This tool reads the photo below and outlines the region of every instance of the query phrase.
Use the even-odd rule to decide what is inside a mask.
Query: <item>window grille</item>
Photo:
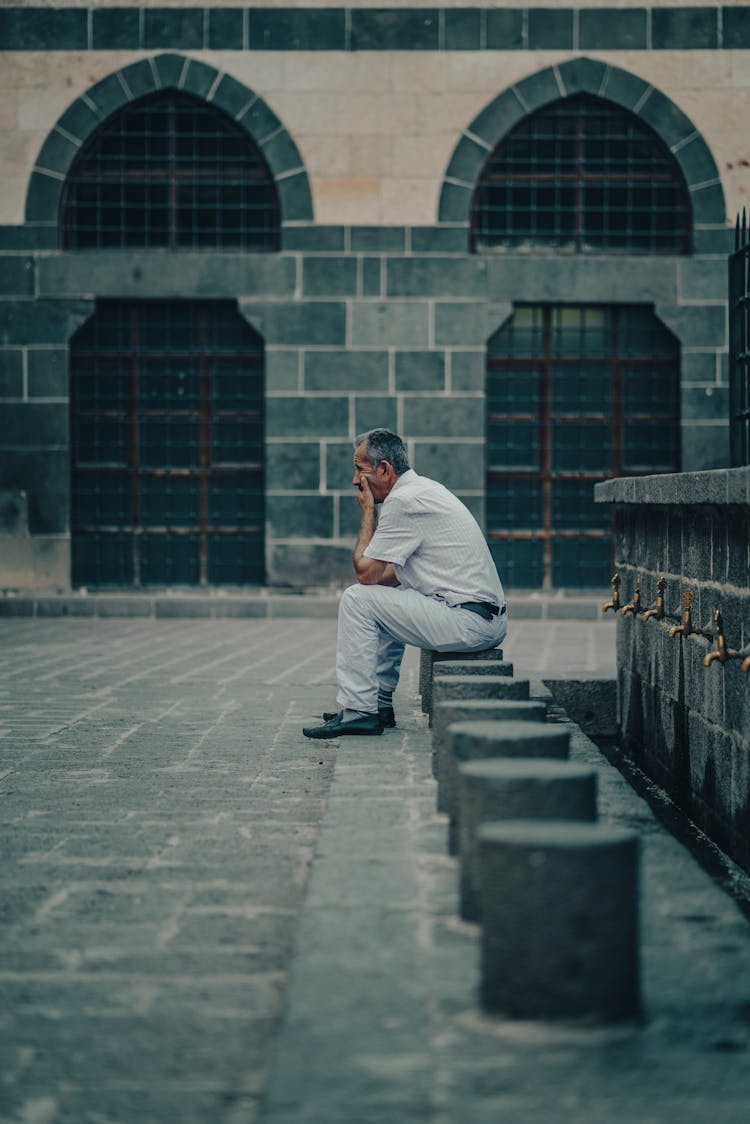
[[[280,244],[280,214],[274,181],[263,155],[243,130],[222,111],[187,94],[167,91],[136,101],[107,119],[84,147],[71,169],[63,197],[61,223],[64,249],[165,248],[176,250],[234,249],[261,251],[277,251]]]
[[[745,210],[737,220],[734,253],[729,256],[729,339],[730,397],[730,457],[732,467],[750,465],[750,237]]]
[[[74,585],[124,586],[261,583],[264,578],[263,359],[261,339],[239,316],[233,302],[157,301],[100,301],[95,316],[75,335],[71,345],[72,575]]]
[[[560,101],[529,116],[507,135],[487,162],[473,199],[471,245],[473,251],[536,246],[547,246],[581,253],[601,251],[678,254],[690,252],[691,207],[685,182],[676,160],[655,133],[630,113],[590,95],[579,95]]]
[[[488,348],[487,423],[487,535],[503,581],[515,588],[606,587],[611,570],[611,514],[608,505],[594,505],[593,484],[611,477],[677,471],[679,464],[679,355],[677,343],[646,306],[521,306],[491,340]]]

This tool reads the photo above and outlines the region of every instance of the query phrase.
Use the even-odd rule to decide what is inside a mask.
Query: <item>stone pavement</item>
[[[445,850],[446,819],[436,813],[428,731],[416,699],[418,654],[409,652],[397,698],[398,729],[381,738],[310,743],[299,727],[333,701],[333,620],[15,619],[0,621],[0,1115],[1,1124],[446,1124],[672,1124],[746,1124],[750,1117],[750,926],[731,898],[718,888],[583,735],[575,731],[573,755],[599,767],[601,817],[637,828],[643,842],[644,1025],[601,1029],[512,1022],[483,1016],[476,1006],[478,931],[456,917],[456,863]],[[539,678],[607,678],[615,674],[612,619],[594,623],[518,621],[504,647],[519,673]]]

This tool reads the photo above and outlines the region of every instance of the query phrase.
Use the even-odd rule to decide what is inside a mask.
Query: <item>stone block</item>
[[[412,227],[410,233],[412,251],[417,254],[433,253],[437,254],[454,253],[462,254],[468,252],[468,228],[463,224],[452,226],[440,226]]]
[[[428,318],[429,308],[427,302],[393,300],[388,302],[366,301],[352,301],[352,343],[356,346],[386,346],[427,347],[429,332]]]
[[[68,361],[68,351],[64,348],[29,348],[27,356],[28,386],[29,398],[67,398],[69,390]]]
[[[0,353],[0,398],[22,398],[24,394],[23,349],[1,348]]]
[[[281,443],[267,442],[266,447],[266,485],[269,491],[307,491],[318,492],[321,485],[320,459],[320,447],[318,443],[309,442]]]
[[[498,303],[488,304],[478,300],[458,302],[436,302],[435,307],[435,345],[441,346],[469,347],[483,345],[494,330],[505,321],[512,310],[512,306]]]
[[[355,423],[354,427],[357,434],[376,428],[387,428],[397,433],[399,427],[398,416],[398,402],[396,397],[359,395],[354,400],[354,415]]]
[[[289,349],[267,348],[265,352],[265,371],[266,387],[269,392],[288,391],[301,391],[301,351],[297,349]]]
[[[143,46],[147,49],[156,49],[161,48],[170,50],[201,49],[204,45],[204,23],[203,8],[147,8],[144,12],[144,37]]]
[[[61,129],[82,141],[86,139],[99,126],[101,122],[99,117],[90,105],[79,98],[62,114],[57,123]]]
[[[357,293],[357,260],[350,257],[304,257],[303,262],[303,295],[308,296],[351,296]]]
[[[479,50],[481,46],[481,27],[480,10],[476,9],[445,9],[444,13],[445,29],[445,47],[446,51],[461,50]]]
[[[307,174],[303,170],[295,174],[288,175],[276,181],[276,186],[283,222],[312,220],[313,214],[312,201]]]
[[[282,229],[282,244],[285,251],[293,251],[327,253],[342,253],[345,249],[345,227],[316,225],[306,226],[285,225]]]
[[[370,296],[380,297],[384,295],[383,290],[382,276],[383,272],[380,258],[375,258],[367,257],[362,259],[361,266],[361,287],[358,295],[367,297]]]
[[[388,295],[398,297],[468,297],[487,298],[487,264],[483,258],[468,258],[464,259],[431,257],[413,258],[391,258],[387,260],[386,282]]]
[[[91,13],[92,31],[92,49],[97,50],[132,50],[140,47],[140,11],[136,8],[122,8],[111,9],[94,8]]]
[[[66,176],[79,151],[79,145],[54,128],[47,136],[36,161],[37,168],[55,172],[62,176]]]
[[[451,387],[453,391],[484,391],[486,381],[486,360],[484,351],[453,351],[450,356],[451,372]]]
[[[573,820],[592,821],[596,819],[596,773],[586,766],[564,761],[537,759],[523,760],[496,758],[487,760],[470,761],[458,766],[458,853],[460,862],[459,911],[463,919],[475,921],[481,920],[479,861],[476,831],[485,823],[509,820]]]
[[[420,474],[439,480],[452,491],[482,491],[484,487],[485,463],[485,452],[483,444],[464,444],[452,442],[448,445],[440,442],[429,442],[415,441],[414,446],[414,466]]]
[[[242,313],[263,337],[267,343],[281,344],[285,346],[344,346],[346,339],[346,306],[340,302],[312,301],[300,303],[272,302],[257,302],[241,298],[239,303]]]
[[[447,182],[443,184],[440,196],[438,217],[440,222],[449,223],[465,223],[469,218],[473,193],[472,189],[467,186]]]
[[[30,403],[6,404],[3,409],[3,426],[0,435],[0,448],[9,449],[42,449],[68,445],[68,411],[66,405]]]
[[[432,351],[395,352],[395,385],[397,391],[429,391],[442,392],[446,389],[445,382],[445,357],[442,352]]]
[[[208,16],[208,47],[213,50],[242,50],[244,45],[244,17],[242,8],[209,8],[207,12]]]
[[[679,299],[683,301],[709,301],[724,300],[727,286],[727,263],[721,258],[716,259],[686,258],[679,261],[678,268],[678,287]]]
[[[409,50],[414,51],[439,50],[439,18],[437,8],[403,9],[362,9],[352,8],[350,13],[351,25],[350,39],[351,49],[355,51],[378,50]]]
[[[387,351],[348,351],[307,351],[305,355],[304,382],[305,390],[332,390],[353,391],[366,387],[369,391],[387,393],[389,357]]]
[[[331,538],[333,533],[333,497],[329,496],[312,495],[290,496],[270,494],[266,496],[266,513],[267,523],[272,537],[285,538]]]
[[[353,440],[344,442],[327,442],[325,446],[325,477],[324,488],[329,491],[350,489],[353,475],[353,457],[354,449]]]
[[[573,45],[573,9],[535,8],[528,10],[528,47],[532,50],[557,49],[571,49]]]
[[[490,661],[503,662],[503,653],[502,649],[497,647],[473,652],[439,652],[429,649],[420,650],[419,691],[422,702],[422,709],[423,713],[429,713],[431,708],[431,696],[434,668],[437,663],[459,661],[464,663],[468,661],[477,660],[484,663]]]
[[[260,143],[283,126],[280,120],[262,98],[258,97],[247,105],[247,88],[225,74],[217,90],[223,100],[219,103],[230,113],[233,107],[238,120],[257,142]]]
[[[41,171],[35,170],[31,175],[26,200],[25,213],[27,222],[55,222],[59,207],[62,183],[59,178],[48,175]]]
[[[606,1022],[637,1018],[641,1012],[638,917],[639,877],[638,838],[633,832],[598,824],[521,820],[486,824],[478,829],[482,926],[480,999],[483,1008],[513,1018],[586,1018]]]
[[[584,50],[600,50],[615,49],[644,50],[647,46],[647,9],[643,7],[629,10],[621,8],[598,8],[591,10],[583,9],[579,11],[579,49]]]
[[[681,393],[681,416],[683,420],[698,420],[725,421],[729,412],[729,398],[728,387],[713,384],[705,386],[683,386]]]
[[[405,228],[398,226],[353,226],[350,231],[351,251],[355,253],[359,252],[372,253],[403,253],[405,248]]]
[[[693,212],[693,225],[704,224],[720,224],[726,221],[725,201],[723,191],[720,183],[714,183],[701,187],[691,187],[690,196]]]
[[[297,146],[288,133],[284,130],[263,142],[261,148],[275,179],[283,183],[283,177],[292,172],[298,171],[303,168],[303,161]]]
[[[485,13],[486,26],[485,30],[486,48],[490,50],[519,50],[523,48],[523,13],[521,9],[488,9]]]
[[[716,164],[710,151],[701,137],[696,137],[679,149],[678,156],[679,162],[688,185],[704,183],[718,179],[719,174]],[[724,267],[723,288],[726,288],[726,262],[723,262]],[[720,253],[720,249],[716,247],[715,252]]]
[[[602,92],[602,96],[615,102],[625,108],[631,110],[635,107],[649,88],[649,84],[642,79],[619,67],[613,67],[608,72],[605,88]]]
[[[310,588],[329,585],[338,581],[345,582],[351,580],[352,566],[352,545],[297,543],[280,543],[270,542],[268,550],[268,566],[267,573],[269,584],[299,588]]]
[[[34,7],[24,8],[19,6],[0,9],[0,40],[4,51],[86,50],[88,45],[87,13],[86,9]]]
[[[266,431],[268,437],[312,437],[316,438],[331,437],[344,437],[348,435],[349,407],[348,400],[343,397],[318,397],[290,396],[268,397],[266,401]]]
[[[70,458],[68,449],[46,449],[42,451],[27,447],[19,450],[3,450],[0,468],[2,474],[1,481],[3,486],[24,491],[27,497],[29,530],[31,536],[59,535],[68,531],[68,517],[70,498]]]
[[[714,424],[689,424],[681,428],[682,458],[683,468],[687,471],[697,471],[701,469],[712,469],[725,466],[729,459],[729,434],[728,421]]]
[[[58,244],[57,229],[37,224],[27,224],[23,226],[0,226],[0,251],[11,250],[17,251],[28,250],[56,249]]]
[[[283,9],[263,8],[249,10],[248,45],[250,50],[312,51],[317,50],[344,51],[346,44],[346,13],[344,8],[297,9],[289,7]]]
[[[716,49],[718,43],[718,9],[706,7],[684,8],[663,8],[655,7],[652,12],[652,49],[685,50]]]
[[[661,138],[670,148],[692,136],[695,131],[695,127],[688,117],[668,98],[655,89],[653,89],[639,110],[639,116],[654,129]]]
[[[433,776],[438,777],[438,758],[442,759],[444,752],[440,747],[449,725],[465,722],[493,723],[497,722],[522,721],[542,722],[546,719],[547,707],[545,701],[524,699],[515,700],[471,699],[436,703],[432,709],[431,716],[433,733],[432,766]],[[422,700],[423,710],[425,705],[425,697],[423,693]]]
[[[722,10],[722,25],[723,45],[725,49],[741,49],[750,47],[750,6],[742,6],[734,8],[726,6]]]
[[[472,137],[464,135],[454,151],[449,165],[445,173],[448,178],[458,180],[468,185],[472,185],[477,182],[491,152],[485,144],[481,144]]]
[[[403,430],[414,438],[428,436],[437,438],[442,437],[470,437],[481,438],[484,434],[484,404],[481,398],[451,396],[450,398],[403,398]]]
[[[7,255],[0,258],[0,296],[30,296],[34,294],[35,263],[33,258],[19,255]]]

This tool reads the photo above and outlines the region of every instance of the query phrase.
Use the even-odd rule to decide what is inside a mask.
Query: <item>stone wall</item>
[[[666,577],[665,605],[668,617],[662,620],[618,614],[618,727],[623,751],[685,810],[696,824],[750,871],[750,672],[743,672],[740,658],[705,666],[704,659],[717,644],[703,635],[668,634],[683,618],[686,591],[692,593],[692,626],[715,632],[714,612],[721,611],[728,648],[750,655],[750,468],[615,480],[596,486],[596,501],[616,503],[616,570],[620,577],[622,606],[629,604],[639,577],[643,610],[655,605],[659,578]]]
[[[376,425],[394,426],[406,435],[416,469],[442,478],[483,519],[485,479],[485,361],[487,341],[520,302],[646,303],[674,334],[681,348],[681,467],[713,468],[727,463],[726,256],[733,235],[726,220],[748,199],[750,158],[744,126],[750,104],[750,8],[575,6],[553,3],[546,9],[461,4],[334,8],[314,0],[302,7],[183,6],[71,4],[0,7],[0,400],[0,486],[26,492],[32,549],[44,556],[37,570],[52,586],[69,586],[68,346],[72,335],[103,297],[234,299],[265,345],[267,469],[267,575],[278,584],[337,582],[349,573],[350,542],[358,515],[349,492],[351,441],[358,431]],[[281,254],[60,252],[58,222],[62,184],[79,148],[107,115],[141,94],[170,85],[206,98],[240,122],[263,151],[274,177],[283,215]],[[693,252],[685,257],[537,252],[469,254],[468,235],[473,190],[487,156],[510,128],[540,105],[575,92],[598,93],[638,116],[671,148],[689,186],[693,217]]]

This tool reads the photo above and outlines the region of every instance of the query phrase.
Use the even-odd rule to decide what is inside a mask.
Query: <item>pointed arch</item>
[[[438,221],[470,225],[473,193],[486,162],[505,136],[530,114],[556,101],[583,93],[591,94],[628,111],[647,125],[666,145],[680,168],[690,196],[693,226],[726,226],[726,206],[718,169],[708,146],[694,124],[669,98],[647,82],[624,70],[599,61],[581,57],[543,70],[524,79],[502,93],[484,108],[465,130],[454,151],[445,174],[439,202]]]
[[[43,143],[30,178],[25,207],[26,222],[55,227],[59,225],[61,204],[66,178],[83,145],[113,113],[150,94],[167,90],[184,91],[223,111],[260,150],[270,170],[278,196],[282,223],[313,220],[313,209],[309,180],[299,149],[281,121],[262,98],[232,76],[202,62],[182,55],[169,53],[140,60],[111,74],[85,92],[63,113]]]

